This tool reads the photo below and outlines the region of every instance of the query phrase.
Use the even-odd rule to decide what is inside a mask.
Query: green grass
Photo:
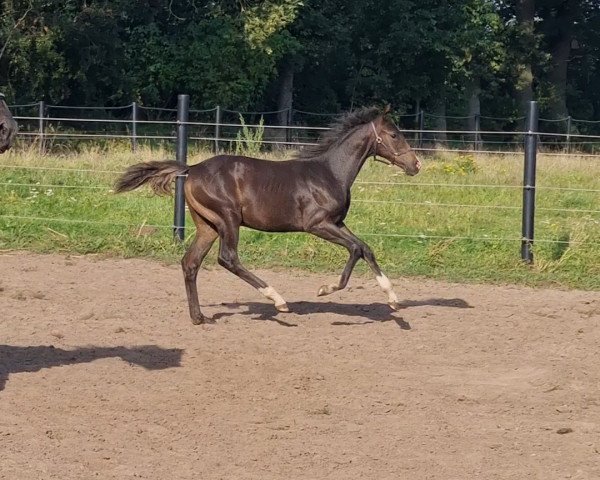
[[[600,163],[595,158],[539,156],[538,166],[535,262],[531,267],[520,261],[522,155],[498,156],[440,155],[426,158],[424,170],[417,177],[407,177],[397,170],[368,161],[353,189],[353,202],[346,224],[371,245],[384,271],[392,276],[422,276],[462,282],[485,282],[559,286],[600,290],[600,194],[591,190],[600,190]],[[42,252],[95,253],[123,256],[144,256],[175,263],[179,260],[185,248],[172,241],[173,202],[171,198],[155,197],[147,189],[117,196],[111,190],[118,171],[142,160],[172,158],[169,152],[146,149],[133,156],[124,145],[110,150],[92,149],[77,154],[38,156],[35,151],[12,151],[0,157],[0,249],[23,249]],[[347,257],[347,251],[305,234],[272,234],[243,230],[240,248],[241,259],[249,266],[299,268],[315,271],[340,272]],[[190,164],[206,158],[208,153],[194,152]],[[39,167],[89,170],[84,172],[46,170]],[[493,185],[497,188],[467,187],[462,185]],[[206,263],[215,263],[214,248]],[[193,233],[193,227],[186,230],[187,242]],[[366,266],[359,264],[357,271],[366,273]],[[556,188],[576,188],[580,191],[561,190]],[[498,188],[501,184],[518,188]]]

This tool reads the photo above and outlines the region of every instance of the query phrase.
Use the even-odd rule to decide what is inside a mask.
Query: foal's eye
[[[392,133],[391,136],[392,138],[396,138],[397,137],[396,133]]]

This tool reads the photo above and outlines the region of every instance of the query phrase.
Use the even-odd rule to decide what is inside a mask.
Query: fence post
[[[566,143],[566,147],[567,153],[570,153],[570,138],[572,122],[572,117],[569,115],[567,119],[567,130]]]
[[[418,133],[419,126],[419,122],[420,110],[416,110],[415,114],[414,123],[414,130],[415,130],[413,138],[414,145],[417,147],[419,146],[419,131]]]
[[[474,150],[480,150],[482,145],[480,134],[480,114],[475,114],[474,117],[474,128],[475,132],[474,137]]]
[[[137,102],[134,101],[132,104],[132,151],[135,153],[137,150],[137,124],[139,112],[138,111],[138,106]]]
[[[43,155],[45,152],[45,129],[44,120],[46,107],[44,101],[39,101],[38,107],[39,137],[39,153]]]
[[[189,117],[189,95],[178,94],[177,115],[176,155],[176,161],[181,164],[187,164],[188,128],[187,124]],[[177,176],[175,184],[174,228],[174,238],[180,241],[184,241],[185,225],[185,207],[184,190],[183,190],[185,178],[182,176]]]
[[[214,150],[215,148],[215,154],[219,154],[220,152],[219,142],[220,134],[220,126],[222,114],[221,112],[221,108],[218,104],[216,108],[215,129],[215,140],[214,138],[215,145]]]
[[[291,127],[293,119],[293,113],[292,115],[293,110],[290,106],[287,113],[287,127]],[[292,132],[291,128],[286,128],[286,141],[288,144],[292,142]],[[289,148],[289,145],[285,146]]]
[[[418,115],[418,148],[422,148],[423,144],[424,128],[424,113],[423,109],[420,109]]]
[[[522,230],[521,257],[527,263],[533,263],[533,253],[531,249],[534,239],[535,194],[536,174],[536,162],[539,118],[538,115],[538,105],[536,101],[530,101],[528,110],[524,149],[525,149],[524,166],[523,195]]]

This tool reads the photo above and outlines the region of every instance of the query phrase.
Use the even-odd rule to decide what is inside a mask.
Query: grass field
[[[422,173],[412,178],[379,163],[368,161],[353,189],[353,202],[347,221],[348,226],[371,245],[383,269],[391,276],[425,276],[463,282],[486,282],[560,286],[600,290],[600,161],[596,158],[539,156],[536,227],[535,262],[531,267],[520,262],[522,155],[447,155],[426,156]],[[151,257],[171,262],[178,262],[185,248],[172,241],[173,199],[152,196],[146,189],[119,196],[112,193],[112,185],[119,172],[128,165],[144,160],[173,158],[172,152],[145,149],[134,155],[124,146],[105,151],[92,148],[80,154],[38,156],[35,150],[10,152],[0,157],[0,249],[24,249],[41,252],[97,253],[114,255]],[[271,234],[244,230],[240,247],[241,259],[250,266],[288,267],[339,272],[347,257],[346,251],[306,234]],[[190,164],[210,155],[202,152],[191,155]],[[214,247],[206,264],[215,263]],[[194,229],[187,229],[186,234],[188,241]],[[365,266],[360,264],[356,271],[365,272]]]

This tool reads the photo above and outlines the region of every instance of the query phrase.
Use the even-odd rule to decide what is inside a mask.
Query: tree
[[[593,32],[597,30],[600,4],[593,0],[510,0],[496,3],[511,33],[508,54],[516,70],[511,73],[516,79],[516,87],[522,111],[525,103],[534,98],[539,99],[547,115],[553,118],[563,118],[574,112],[569,107],[570,100],[571,78],[581,74],[579,70],[571,67],[572,64],[581,66],[578,61],[573,63],[572,48],[576,44],[579,58],[583,53],[592,64],[591,69],[596,63],[595,57],[585,55],[587,51],[592,52],[597,42]]]
[[[591,120],[596,119],[600,121],[600,4],[589,0],[585,6],[586,10],[581,23],[577,25],[577,29],[571,47],[571,56],[568,65],[567,103],[569,107],[569,111],[578,118]],[[592,130],[593,133],[600,133],[599,130]]]
[[[218,103],[243,109],[260,99],[270,79],[274,76],[276,62],[294,45],[285,28],[295,17],[300,0],[270,0],[262,2],[220,2],[183,0],[127,2],[123,0],[107,0],[95,2],[32,0],[3,1],[2,46],[6,44],[1,82],[8,85],[13,78],[19,78],[18,100],[28,100],[44,98],[54,102],[84,105],[129,102],[133,96],[143,102],[155,103],[165,99],[173,101],[177,93],[187,91],[202,106]]]
[[[19,103],[43,99],[53,103],[77,105],[117,105],[136,100],[146,104],[174,106],[177,93],[190,93],[195,108],[221,106],[238,109],[296,109],[330,113],[375,103],[391,103],[400,112],[415,112],[421,107],[440,116],[438,127],[445,128],[446,114],[475,116],[481,112],[494,116],[517,116],[530,99],[538,99],[545,115],[600,118],[599,64],[600,60],[600,3],[596,0],[305,0],[137,0],[0,0],[0,88]],[[286,111],[278,119],[285,124]]]

